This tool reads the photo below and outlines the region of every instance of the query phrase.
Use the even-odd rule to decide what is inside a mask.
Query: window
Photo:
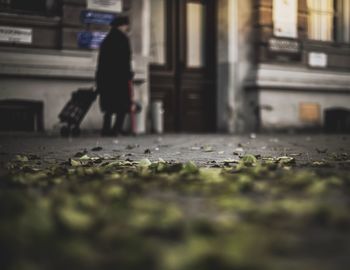
[[[1,10],[5,10],[9,8],[11,3],[11,0],[0,0],[0,6]]]
[[[26,0],[0,0],[0,6],[1,10],[8,12],[17,13],[31,14],[48,15],[57,15],[58,13],[58,4],[59,0],[30,0],[32,1]]]
[[[166,64],[166,30],[165,32],[166,26],[166,0],[151,0],[151,40],[150,49],[151,63],[155,64],[162,65]]]
[[[187,25],[186,29],[187,31],[186,35],[187,47],[187,67],[195,68],[199,68],[205,66],[205,6],[200,3],[194,3],[188,2],[186,5],[187,11],[186,9],[187,16],[186,21],[187,19]]]
[[[309,39],[315,40],[326,41],[333,41],[334,25],[333,26],[335,12],[334,11],[334,0],[308,0],[309,19],[308,20],[308,33]]]
[[[298,0],[273,0],[273,20],[274,34],[276,37],[297,38],[298,36],[297,26],[298,22]]]
[[[336,37],[337,37],[337,41],[343,43],[350,43],[350,0],[337,0],[337,25],[336,23],[337,28]]]

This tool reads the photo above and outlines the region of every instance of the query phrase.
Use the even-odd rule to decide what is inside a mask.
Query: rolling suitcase
[[[87,113],[93,103],[96,99],[98,93],[92,88],[82,88],[72,93],[72,96],[68,103],[66,104],[59,115],[60,123],[63,124],[60,131],[62,137],[67,137],[71,135],[74,136],[80,136],[80,125],[83,119]]]

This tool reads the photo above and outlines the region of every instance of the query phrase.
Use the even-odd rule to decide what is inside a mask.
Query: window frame
[[[47,10],[47,1],[49,0],[44,0],[43,2],[45,6],[40,9],[40,10],[21,8],[17,8],[12,6],[13,2],[12,1],[14,0],[0,0],[0,7],[2,8],[1,12],[5,13],[26,15],[41,16],[50,17],[61,16],[62,5],[62,1],[60,0],[53,0],[53,5],[51,10]],[[24,0],[22,1],[26,2],[29,0]]]
[[[350,13],[346,19],[344,16],[343,12],[341,9],[343,6],[345,0],[335,0],[334,3],[335,16],[334,17],[334,40],[336,43],[350,46]],[[349,33],[348,34],[348,40],[345,40],[343,27],[341,25],[347,24]],[[350,12],[350,1],[348,0],[349,1],[348,6],[348,11]],[[349,20],[348,21],[344,23],[343,22],[345,19]]]

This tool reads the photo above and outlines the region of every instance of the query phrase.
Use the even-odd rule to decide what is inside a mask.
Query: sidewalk
[[[102,138],[94,136],[71,139],[63,139],[58,137],[25,135],[0,135],[0,181],[0,248],[5,253],[0,258],[0,265],[5,265],[2,269],[39,269],[43,270],[80,269],[188,270],[197,269],[206,270],[249,269],[254,270],[277,269],[300,269],[347,270],[350,263],[350,206],[349,201],[350,137],[346,135],[218,135],[171,134],[160,136],[149,135],[136,137]]]
[[[55,136],[33,135],[23,134],[12,135],[0,134],[0,161],[9,161],[16,155],[37,155],[43,163],[62,162],[67,160],[78,152],[85,152],[92,156],[108,157],[109,156],[118,157],[122,160],[138,160],[146,158],[152,161],[156,161],[160,158],[166,161],[176,161],[181,162],[192,161],[200,165],[205,165],[212,162],[236,159],[243,155],[248,154],[258,155],[262,157],[269,157],[290,156],[294,157],[299,165],[315,161],[319,161],[332,155],[350,154],[350,135],[323,135],[315,134],[289,135],[283,134],[265,135],[228,135],[208,134],[204,135],[186,134],[146,135],[134,137],[102,138],[98,136],[89,136],[65,139]]]

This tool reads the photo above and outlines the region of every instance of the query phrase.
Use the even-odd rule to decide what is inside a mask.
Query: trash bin
[[[151,106],[152,118],[152,128],[153,132],[159,134],[163,133],[164,129],[164,117],[163,102],[158,100],[159,101],[153,101]]]

